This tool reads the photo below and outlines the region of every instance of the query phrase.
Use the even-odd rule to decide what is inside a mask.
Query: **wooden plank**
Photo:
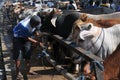
[[[103,60],[89,51],[86,51],[80,47],[73,45],[75,46],[70,45],[71,41],[67,41],[65,40],[61,37],[57,35],[53,35],[55,36],[49,36],[51,37],[57,41],[61,44],[69,48],[71,49],[69,50],[72,50],[76,52],[78,54],[86,58],[89,58],[91,60],[96,60],[102,62]]]

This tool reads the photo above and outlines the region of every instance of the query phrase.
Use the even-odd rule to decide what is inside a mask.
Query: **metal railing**
[[[83,49],[77,46],[78,47],[73,46],[68,43],[71,43],[67,41],[62,39],[61,37],[57,35],[53,35],[45,34],[46,37],[50,37],[51,38],[55,41],[56,41],[60,44],[70,49],[71,50],[72,50],[81,56],[83,56],[83,57],[88,59],[92,62],[93,62],[95,76],[96,78],[96,80],[103,80],[103,72],[101,68],[103,68],[102,65],[99,64],[99,62],[103,62],[104,61],[100,58],[92,54],[91,52],[83,50]],[[51,58],[52,57],[48,54],[50,53],[45,50],[47,49],[43,49],[42,53],[44,54],[48,62],[59,72],[66,78],[69,80],[82,80],[84,79],[80,79],[80,76],[76,77],[74,77],[71,73],[67,72],[68,71],[61,66],[62,65],[57,65],[57,62]]]

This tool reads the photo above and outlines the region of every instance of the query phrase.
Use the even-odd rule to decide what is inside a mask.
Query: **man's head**
[[[32,16],[30,20],[30,24],[31,26],[36,28],[41,26],[41,20],[39,16],[33,15],[35,16]]]
[[[70,0],[70,4],[74,3],[74,0]]]

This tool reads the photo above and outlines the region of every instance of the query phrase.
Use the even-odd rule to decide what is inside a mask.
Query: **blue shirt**
[[[21,37],[19,38],[31,37],[33,33],[35,30],[35,28],[32,28],[30,25],[30,17],[28,17],[18,23],[13,29],[14,38],[15,37]]]

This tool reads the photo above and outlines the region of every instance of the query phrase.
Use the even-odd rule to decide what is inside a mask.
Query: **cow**
[[[119,58],[120,54],[120,44],[119,44],[115,51],[109,56],[105,59],[103,63],[104,67],[105,68],[103,72],[104,80],[120,80],[120,56]]]
[[[81,46],[86,50],[89,51],[87,50],[94,52],[95,54],[95,51],[97,55],[103,59],[104,59],[116,49],[120,41],[118,38],[119,38],[119,30],[120,20],[119,18],[113,19],[104,19],[96,20],[88,18],[83,15],[84,16],[80,16],[82,17],[76,21],[75,21],[72,33],[71,32],[72,36],[73,41],[74,41]],[[115,40],[108,42],[104,41],[108,39],[111,40],[112,40],[113,37],[114,39]],[[101,54],[101,52],[103,48],[104,50],[105,50],[104,53]],[[107,46],[107,50],[105,49],[104,48],[106,48]],[[113,46],[109,46],[109,44],[111,45]],[[99,49],[99,51],[99,53],[96,51],[98,51]],[[76,31],[77,29],[78,31],[78,32]],[[102,46],[102,47],[100,46],[101,44]],[[114,35],[116,36],[113,36]]]
[[[117,77],[118,79],[116,80],[119,80],[120,78],[120,64],[119,62],[120,60],[118,56],[120,54],[119,49],[120,51],[120,38],[119,40],[120,34],[120,19],[118,15],[118,18],[110,19],[111,18],[107,19],[94,19],[87,16],[85,15],[87,14],[82,14],[84,15],[81,15],[79,19],[74,22],[76,23],[74,23],[72,31],[69,37],[70,40],[76,43],[76,45],[80,46],[82,48],[87,51],[92,51],[90,52],[97,56],[103,59],[104,60],[103,64],[105,68],[104,72],[103,70],[104,76],[104,80],[112,80]],[[89,71],[88,71],[89,74],[91,72]],[[85,72],[88,72],[86,71],[85,69]],[[114,68],[111,67],[113,66]]]
[[[40,29],[41,32],[46,32],[51,34],[54,35],[54,34],[57,35],[61,36],[63,39],[66,39],[69,35],[72,29],[72,26],[74,22],[75,21],[80,17],[80,13],[78,12],[72,12],[66,13],[59,11],[61,12],[57,11],[56,13],[56,9],[53,9],[53,11],[46,15],[45,16],[42,20],[42,25]],[[64,60],[64,57],[67,56],[72,56],[71,53],[71,51],[68,51],[65,46],[62,45],[57,42],[53,41],[54,42],[51,42],[53,46],[53,50],[54,52],[52,56],[53,56],[55,60],[59,63],[63,63],[65,61],[63,61],[58,59],[62,59]],[[59,52],[59,51],[63,51],[64,52]],[[63,55],[62,56],[62,57],[59,56]],[[41,15],[40,17],[42,17]],[[63,53],[65,54],[62,54]]]
[[[65,12],[61,13],[63,14],[59,13],[61,14],[57,13],[57,15],[54,9],[53,10],[53,11],[48,14],[47,15],[44,19],[44,21],[42,18],[42,24],[41,29],[40,27],[41,32],[45,32],[53,34],[56,34],[60,36],[64,39],[68,39],[69,41],[69,36],[72,30],[73,24],[83,13],[72,11],[71,13],[70,10],[67,14],[67,12],[63,13]],[[90,14],[85,14],[90,18],[94,18],[96,20],[100,19],[98,18],[105,19],[111,19],[115,18],[120,17],[120,15],[118,11],[117,13],[105,14],[94,15]],[[55,55],[57,59],[58,59],[60,58],[56,56],[59,56],[58,51],[56,51],[60,49],[60,45],[59,47],[57,42],[54,47],[55,51],[54,49],[54,57]],[[68,52],[69,54],[65,53],[67,52],[63,52],[71,57],[75,57],[76,59],[76,54],[75,56],[72,54],[70,54],[72,51],[69,52],[68,50]],[[67,49],[63,47],[63,46],[61,47],[65,49]],[[39,16],[42,17],[44,16]],[[79,56],[78,54],[77,57]],[[55,23],[52,23],[53,22]]]
[[[64,38],[64,39],[68,39],[67,38],[71,32],[73,24],[80,16],[80,15],[84,14],[77,11],[67,11],[69,12],[64,11],[63,13],[57,13],[56,15],[56,11],[54,8],[52,12],[50,9],[50,11],[47,15],[45,19],[44,17],[44,21],[42,23],[41,29],[39,29],[43,32],[48,32],[53,34],[57,34]],[[115,12],[117,13],[103,14],[94,15],[96,14],[92,15],[94,14],[86,14],[86,16],[89,16],[87,17],[92,18],[96,20],[101,19],[110,19],[119,18],[120,16],[120,12]],[[43,14],[41,14],[40,17],[43,17]]]
[[[57,13],[56,15],[56,11],[54,8],[52,12],[48,14],[46,18],[42,24],[41,29],[39,29],[43,32],[49,32],[50,33],[59,35],[65,39],[68,37],[72,29],[72,26],[75,20],[76,20],[80,17],[80,13],[78,12],[70,12],[65,14],[61,12],[60,14]]]

